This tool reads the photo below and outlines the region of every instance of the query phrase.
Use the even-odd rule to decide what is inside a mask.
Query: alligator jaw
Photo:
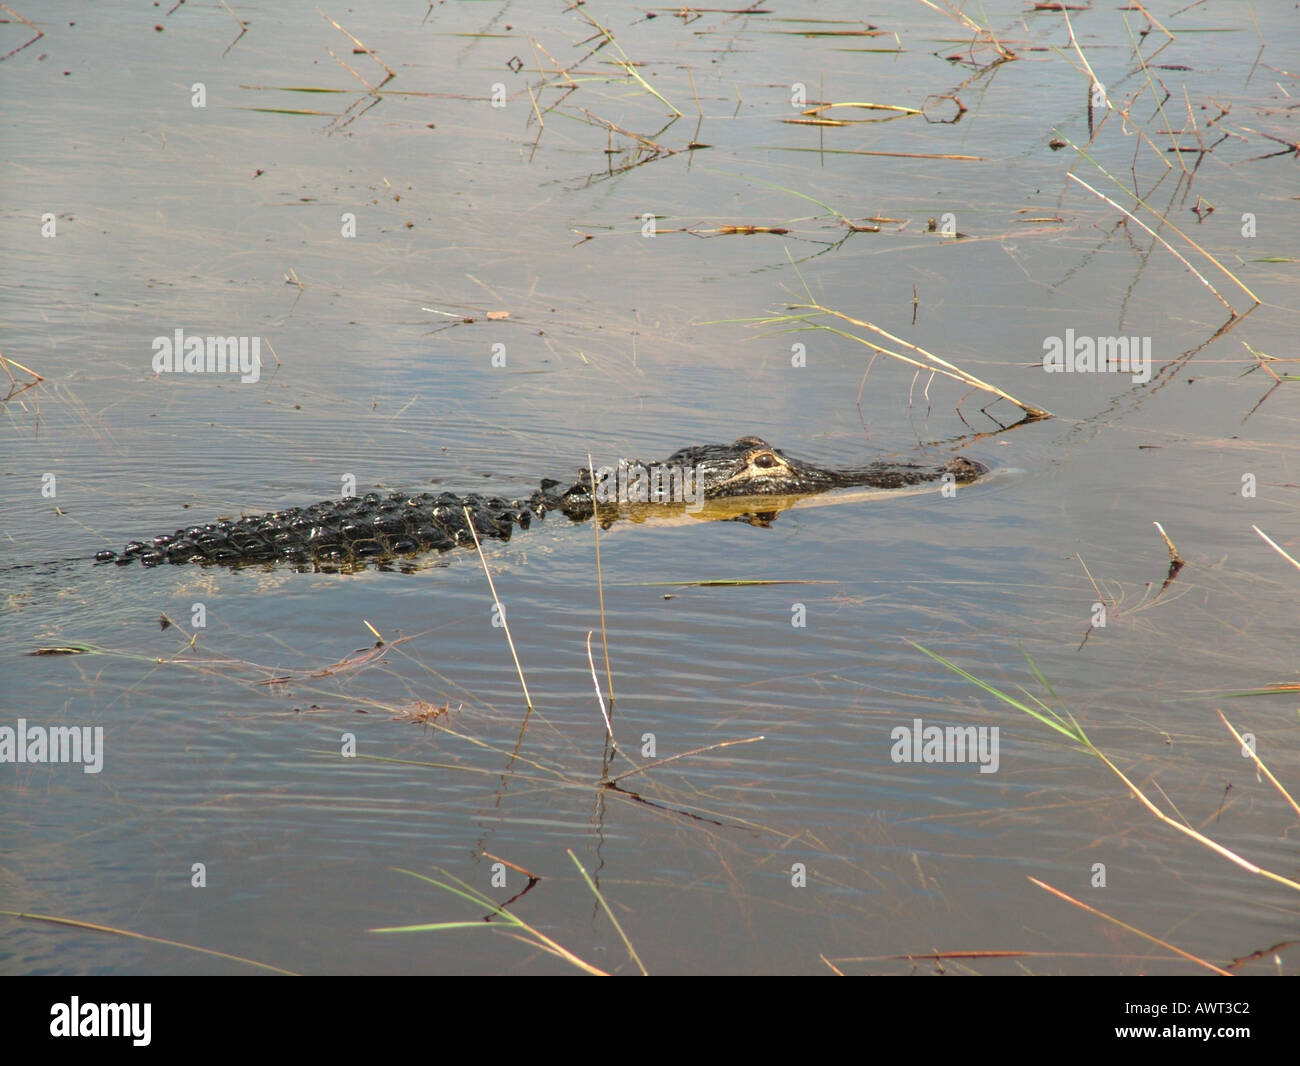
[[[897,489],[942,480],[950,476],[956,484],[966,484],[986,475],[990,470],[982,464],[958,455],[939,466],[922,466],[910,463],[880,463],[861,469],[843,471],[832,475],[833,481],[831,487],[870,487],[884,489]]]

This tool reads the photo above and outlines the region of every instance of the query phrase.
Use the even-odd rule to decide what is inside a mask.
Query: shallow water
[[[892,1],[872,9],[883,36],[807,36],[809,29],[862,29],[855,4],[819,4],[816,24],[781,15],[657,15],[614,3],[594,15],[681,119],[624,74],[613,46],[587,57],[592,30],[574,10],[475,4],[327,12],[396,73],[376,99],[329,52],[376,86],[384,71],[308,4],[241,5],[245,36],[222,8],[151,9],[143,18],[52,2],[41,11],[43,38],[4,60],[3,355],[45,377],[4,406],[0,721],[104,727],[104,769],[3,763],[0,908],[93,921],[301,972],[552,972],[565,965],[503,936],[369,931],[483,913],[406,871],[465,882],[502,903],[527,883],[507,862],[543,877],[511,910],[598,967],[629,973],[629,957],[565,852],[591,871],[650,972],[826,972],[819,952],[850,972],[910,972],[896,954],[974,948],[1044,952],[1031,960],[956,964],[983,972],[1195,972],[1045,892],[1032,876],[1219,965],[1289,938],[1297,900],[1155,821],[1096,758],[927,657],[917,643],[1022,699],[1021,687],[1076,716],[1092,741],[1158,802],[1264,868],[1294,871],[1288,807],[1242,756],[1213,711],[1221,707],[1293,793],[1300,778],[1295,696],[1216,697],[1295,680],[1297,573],[1251,526],[1297,556],[1294,404],[1246,349],[1291,359],[1296,326],[1294,160],[1264,134],[1289,138],[1295,19],[1269,8],[1246,28],[1223,3],[1185,9],[1143,40],[1148,70],[1172,93],[1158,111],[1118,9],[1071,13],[1079,43],[1116,103],[1087,156],[1047,142],[1088,143],[1088,88],[1060,15],[985,5],[1011,63],[926,6]],[[587,639],[607,699],[593,530],[554,516],[486,552],[535,709],[530,716],[479,559],[470,551],[423,559],[415,573],[48,566],[196,521],[333,498],[348,485],[519,494],[585,466],[751,434],[825,466],[960,451],[998,472],[956,493],[806,500],[765,528],[734,522],[621,523],[600,534],[600,564],[619,753],[608,774],[731,741],[620,780],[644,800],[593,786],[607,769]],[[248,964],[161,945],[8,919],[0,962],[7,973],[251,972]],[[810,299],[877,325],[1056,415],[1012,430],[1016,408],[908,368],[838,335],[754,324]],[[1071,172],[1134,212],[1124,181],[1253,290],[1263,305],[1218,337],[1228,312],[1170,251],[1067,176]],[[999,729],[998,769],[891,760],[891,733],[916,721]],[[153,341],[174,334],[259,337],[260,376],[154,374]],[[1043,372],[1045,338],[1150,337],[1153,375]],[[843,127],[797,125],[796,82],[808,100],[875,103],[965,111]],[[1241,312],[1251,299],[1153,214],[1139,212]],[[1169,153],[1163,127],[1189,128],[1189,108],[1209,154]],[[1159,521],[1188,563],[1168,586]],[[81,643],[95,654],[31,657],[32,649]],[[748,224],[786,234],[718,234]],[[1,53],[26,39],[8,24]]]

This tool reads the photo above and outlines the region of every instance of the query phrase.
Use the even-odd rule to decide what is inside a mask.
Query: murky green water
[[[221,7],[128,12],[52,4],[24,13],[45,35],[3,60],[3,355],[45,378],[4,406],[0,575],[1,723],[103,727],[104,769],[0,762],[0,908],[93,921],[302,972],[548,972],[565,965],[489,932],[374,934],[375,927],[475,918],[483,911],[400,870],[465,882],[500,903],[542,878],[511,910],[597,967],[628,973],[634,966],[565,851],[591,872],[651,972],[805,972],[908,972],[889,956],[938,950],[1028,950],[1030,973],[1196,971],[1041,890],[1031,876],[1219,965],[1290,938],[1297,899],[1157,822],[1097,759],[918,652],[918,642],[996,686],[1073,713],[1094,743],[1168,812],[1284,877],[1295,869],[1290,808],[1242,755],[1214,712],[1220,707],[1293,793],[1300,782],[1296,692],[1229,700],[1219,694],[1295,682],[1297,572],[1251,526],[1297,556],[1294,382],[1274,383],[1250,351],[1293,360],[1297,301],[1291,12],[1213,3],[1162,15],[1172,40],[1131,10],[1072,12],[1077,40],[1114,107],[1089,146],[1089,82],[1059,14],[985,5],[1010,60],[921,3],[875,6],[870,36],[851,3],[764,14],[657,14],[621,5],[416,4],[324,12],[374,52],[368,56],[309,4],[236,5],[246,35]],[[606,763],[587,635],[606,699],[593,533],[555,516],[486,553],[536,709],[530,716],[479,560],[469,551],[427,560],[419,571],[340,574],[43,565],[206,519],[338,496],[345,484],[521,493],[584,465],[753,434],[822,465],[958,450],[1001,472],[959,493],[797,508],[765,528],[727,522],[615,525],[599,541],[619,754],[609,776],[704,748],[597,790]],[[2,968],[11,973],[249,972],[249,966],[172,947],[7,919]],[[754,324],[812,301],[888,330],[1057,417],[1004,432],[1019,412],[834,335]],[[154,340],[175,332],[260,338],[260,376],[153,373]],[[892,733],[915,723],[999,730],[998,768],[891,760]],[[1069,337],[1146,339],[1152,375],[1043,372],[1045,341]],[[1173,253],[1069,175],[1139,215],[1242,313],[1253,301],[1190,242],[1210,253],[1263,302],[1239,323]],[[1159,521],[1187,562],[1170,585]],[[32,649],[76,643],[97,654],[32,658]],[[8,23],[0,54],[32,36]],[[367,623],[395,645],[377,659]]]

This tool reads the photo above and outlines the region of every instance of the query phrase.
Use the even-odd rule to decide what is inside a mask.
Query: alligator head
[[[913,464],[878,463],[864,468],[841,470],[825,469],[787,455],[758,437],[746,436],[728,445],[709,445],[682,449],[669,458],[668,464],[692,465],[697,470],[705,499],[739,496],[797,495],[821,492],[837,487],[870,486],[880,488],[896,488],[940,479],[946,474],[952,474],[958,483],[970,482],[988,472],[987,468],[962,456],[936,467],[925,467]]]

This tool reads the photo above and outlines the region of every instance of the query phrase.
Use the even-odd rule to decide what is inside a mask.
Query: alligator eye
[[[752,465],[764,469],[769,469],[779,465],[779,461],[775,455],[770,452],[766,452],[754,457],[751,461]]]

